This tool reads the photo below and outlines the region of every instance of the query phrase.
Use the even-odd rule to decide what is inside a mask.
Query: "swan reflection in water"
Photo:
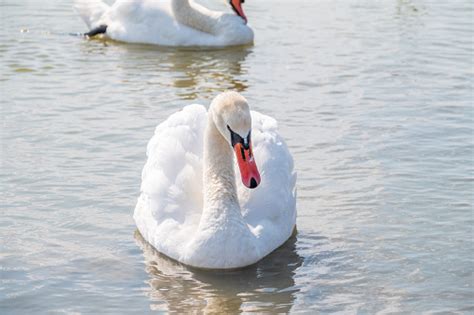
[[[246,58],[251,52],[252,47],[235,47],[237,48],[209,51],[188,51],[184,50],[178,51],[170,57],[171,65],[170,71],[180,74],[173,80],[172,87],[177,88],[180,96],[184,99],[194,100],[199,97],[213,97],[216,93],[228,90],[232,90],[238,92],[243,92],[247,90],[248,86],[246,80],[240,77],[247,71],[242,66]]]
[[[210,99],[218,93],[227,90],[242,92],[247,91],[248,83],[244,76],[247,72],[245,65],[246,58],[253,52],[253,46],[242,46],[213,50],[156,47],[151,45],[125,44],[103,39],[98,39],[85,42],[84,47],[87,53],[115,55],[118,59],[117,67],[110,69],[112,76],[121,78],[121,82],[127,84],[132,93],[140,92],[140,96],[150,93],[151,97],[156,97],[156,91],[165,94],[172,92],[182,100]]]
[[[143,251],[146,266],[146,270],[150,277],[149,283],[150,287],[149,296],[152,302],[151,309],[176,313],[234,313],[244,311],[267,312],[288,313],[292,307],[297,290],[294,279],[295,271],[302,264],[303,258],[296,253],[296,236],[292,236],[285,244],[256,264],[243,269],[233,270],[201,270],[185,266],[159,253],[143,239],[140,233],[136,229],[135,240]]]

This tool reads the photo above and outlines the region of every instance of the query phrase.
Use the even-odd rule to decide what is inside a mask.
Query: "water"
[[[278,1],[272,0],[246,1],[245,8],[256,35],[256,46],[212,51],[177,50],[84,39],[67,34],[86,30],[68,1],[4,1],[0,3],[1,183],[0,250],[0,314],[63,313],[144,313],[156,311],[208,313],[269,312],[313,313],[318,312],[367,313],[474,312],[473,267],[473,196],[474,154],[473,131],[473,4],[469,1]],[[293,154],[298,172],[298,235],[259,264],[245,270],[222,273],[201,272],[181,266],[158,255],[136,235],[132,214],[139,191],[141,169],[145,161],[145,147],[156,125],[184,105],[195,102],[208,104],[212,97],[227,88],[243,92],[253,108],[275,117]]]

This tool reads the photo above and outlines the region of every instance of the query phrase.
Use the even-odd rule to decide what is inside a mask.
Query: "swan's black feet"
[[[83,34],[86,36],[91,37],[95,36],[99,34],[103,34],[106,33],[107,27],[107,25],[101,25],[93,29],[86,33]]]

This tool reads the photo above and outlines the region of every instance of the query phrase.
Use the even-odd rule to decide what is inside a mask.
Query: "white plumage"
[[[254,35],[252,29],[245,24],[244,20],[235,14],[212,11],[190,0],[117,0],[111,7],[100,0],[75,0],[75,8],[90,29],[103,25],[107,26],[106,36],[112,39],[126,42],[152,44],[166,46],[218,46],[218,47],[249,44],[253,42]]]
[[[238,201],[240,205],[240,211],[221,215],[219,208],[213,213],[205,209],[203,191],[203,153],[205,133],[209,115],[203,105],[190,105],[172,115],[157,127],[147,147],[147,161],[143,169],[141,191],[135,210],[134,218],[142,236],[160,252],[185,264],[203,268],[233,268],[246,266],[256,262],[284,243],[291,235],[295,226],[296,214],[296,192],[295,188],[296,174],[293,169],[293,160],[284,141],[277,131],[277,123],[273,118],[251,111],[253,152],[261,177],[261,184],[255,189],[249,189],[242,184],[238,176],[236,182]],[[234,162],[235,174],[239,172],[234,158]],[[222,208],[226,208],[224,200]]]

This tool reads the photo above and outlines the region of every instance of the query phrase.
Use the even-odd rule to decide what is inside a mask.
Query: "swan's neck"
[[[213,215],[212,212],[216,215],[227,213],[234,213],[240,215],[240,209],[236,189],[235,176],[233,158],[233,153],[231,147],[218,130],[210,114],[205,132],[203,158],[204,172],[203,176],[204,198],[204,214]]]
[[[172,10],[175,17],[178,22],[185,25],[198,30],[206,33],[215,34],[215,26],[217,22],[217,12],[213,12],[198,4],[193,2],[192,0],[172,0]]]

